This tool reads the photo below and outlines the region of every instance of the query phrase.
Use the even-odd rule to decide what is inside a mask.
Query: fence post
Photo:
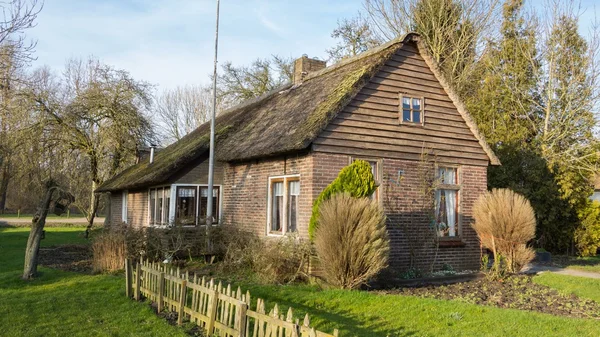
[[[178,318],[178,325],[182,325],[183,323],[183,319],[185,311],[184,310],[186,301],[187,291],[187,281],[182,279],[180,295]]]
[[[157,301],[158,313],[162,312],[164,305],[164,300],[163,300],[165,284],[165,276],[164,272],[161,272],[159,276],[158,296]]]
[[[136,269],[135,288],[135,293],[134,298],[139,301],[141,297],[141,291],[140,287],[141,283],[141,265],[140,263],[136,263]]]
[[[218,290],[214,289],[213,288],[213,293],[210,299],[208,311],[208,319],[209,317],[206,327],[206,332],[209,336],[213,334],[214,325],[216,318],[217,310],[218,298],[219,294]]]
[[[239,304],[238,311],[237,309],[238,318],[237,320],[239,325],[238,330],[239,328],[239,337],[245,337],[246,335],[246,329],[247,313],[248,305],[245,303],[241,303],[243,304]]]
[[[132,271],[131,260],[129,259],[125,259],[125,268],[126,288],[126,296],[129,298],[133,297],[132,296]]]

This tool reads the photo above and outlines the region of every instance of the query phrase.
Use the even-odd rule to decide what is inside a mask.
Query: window
[[[151,188],[149,192],[149,225],[161,225],[168,224],[170,219],[169,217],[170,213],[170,187],[160,187],[156,188]]]
[[[197,187],[193,186],[194,187],[177,187],[176,202],[176,220],[180,223],[184,225],[196,225],[196,197]]]
[[[122,192],[122,222],[127,222],[128,208],[128,191],[126,190]]]
[[[151,189],[150,191],[150,195],[149,199],[150,203],[150,224],[153,225],[156,223],[156,196],[157,192],[156,189]]]
[[[268,223],[268,233],[275,234],[284,234],[288,232],[297,232],[299,204],[300,188],[299,176],[295,175],[293,176],[276,177],[269,179],[269,184]]]
[[[456,237],[458,234],[458,225],[459,221],[458,217],[459,195],[460,186],[458,176],[458,169],[453,167],[439,167],[437,171],[439,185],[435,195],[435,210],[438,235],[442,237]]]
[[[380,186],[381,182],[380,183],[379,164],[380,160],[375,159],[355,158],[351,158],[351,162],[353,162],[357,160],[363,160],[369,163],[371,167],[371,169],[375,182],[377,186]],[[369,197],[373,200],[379,200],[379,193],[377,188],[376,191]]]
[[[198,205],[200,221],[201,222],[205,221],[207,214],[208,190],[208,186],[200,186],[200,192],[199,207]],[[219,206],[220,186],[214,186],[213,191],[213,206],[212,210],[213,224],[218,223],[219,215]]]
[[[423,98],[405,96],[401,94],[400,96],[401,106],[401,123],[406,123],[423,124]]]
[[[288,184],[288,231],[293,232],[297,231],[298,207],[298,199],[300,192],[300,185],[298,180],[294,181],[289,181]]]

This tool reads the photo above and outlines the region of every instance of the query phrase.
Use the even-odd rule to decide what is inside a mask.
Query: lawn
[[[33,282],[26,282],[19,279],[23,266],[23,254],[28,234],[28,228],[0,228],[0,320],[0,336],[168,336],[185,336],[182,329],[172,326],[156,316],[148,305],[131,301],[124,296],[123,278],[119,276],[101,275],[84,275],[45,268],[41,268],[41,276]],[[47,228],[46,238],[42,242],[43,246],[69,243],[76,244],[86,244],[85,240],[81,238],[82,228]]]
[[[285,310],[292,305],[298,318],[307,312],[311,315],[312,325],[322,331],[329,332],[338,327],[341,337],[358,336],[386,337],[394,336],[600,336],[600,323],[594,320],[567,318],[538,313],[470,304],[458,301],[447,301],[399,295],[392,295],[361,291],[323,290],[313,286],[296,285],[282,286],[269,286],[246,283],[241,285],[243,289],[249,289],[254,298],[260,297],[266,300],[269,307],[278,302]],[[158,318],[146,304],[132,302],[124,296],[123,278],[119,276],[77,274],[43,268],[41,277],[33,282],[24,282],[19,279],[22,263],[22,255],[27,235],[27,229],[17,228],[13,229],[0,229],[0,322],[0,335],[13,336],[128,336],[132,335],[155,336],[184,336],[183,331]],[[577,292],[583,297],[598,298],[587,286],[575,287],[577,282],[559,275],[543,275],[536,279],[565,292]],[[86,243],[80,236],[81,228],[48,228],[47,238],[43,242],[45,246],[63,243]],[[588,284],[599,289],[598,285]]]
[[[573,276],[562,275],[550,273],[542,273],[534,278],[534,282],[554,288],[565,294],[573,294],[583,298],[585,298],[600,302],[600,279],[595,279]]]

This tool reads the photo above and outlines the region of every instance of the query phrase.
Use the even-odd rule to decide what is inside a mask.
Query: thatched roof
[[[408,34],[404,38],[393,40],[386,44],[309,75],[298,86],[289,84],[255,99],[243,103],[221,113],[216,120],[216,139],[215,152],[216,160],[226,162],[247,160],[273,156],[294,152],[308,148],[311,143],[337,114],[361,89],[389,58],[404,42],[415,39],[416,34]],[[175,173],[206,152],[209,145],[210,123],[205,123],[183,138],[156,154],[153,163],[143,162],[129,168],[100,186],[96,192],[104,192],[140,188],[165,182]]]

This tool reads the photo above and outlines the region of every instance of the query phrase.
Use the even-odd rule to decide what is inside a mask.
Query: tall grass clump
[[[323,203],[320,208],[319,226],[316,230],[315,241],[315,247],[325,279],[329,284],[346,289],[355,289],[366,283],[388,265],[389,251],[389,241],[385,225],[385,217],[383,209],[378,203],[367,198],[355,198],[347,193],[337,193]]]
[[[124,262],[127,256],[127,245],[126,236],[123,231],[104,231],[96,236],[94,239],[91,247],[93,252],[92,265],[94,272],[112,272],[120,270],[124,268]]]
[[[529,201],[523,196],[508,189],[495,189],[482,195],[476,202],[474,208],[474,214],[475,222],[473,226],[483,246],[491,250],[494,256],[494,264],[491,271],[491,275],[500,276],[506,273],[517,273],[534,258],[535,252],[526,244],[535,237],[536,222],[535,214]]]

